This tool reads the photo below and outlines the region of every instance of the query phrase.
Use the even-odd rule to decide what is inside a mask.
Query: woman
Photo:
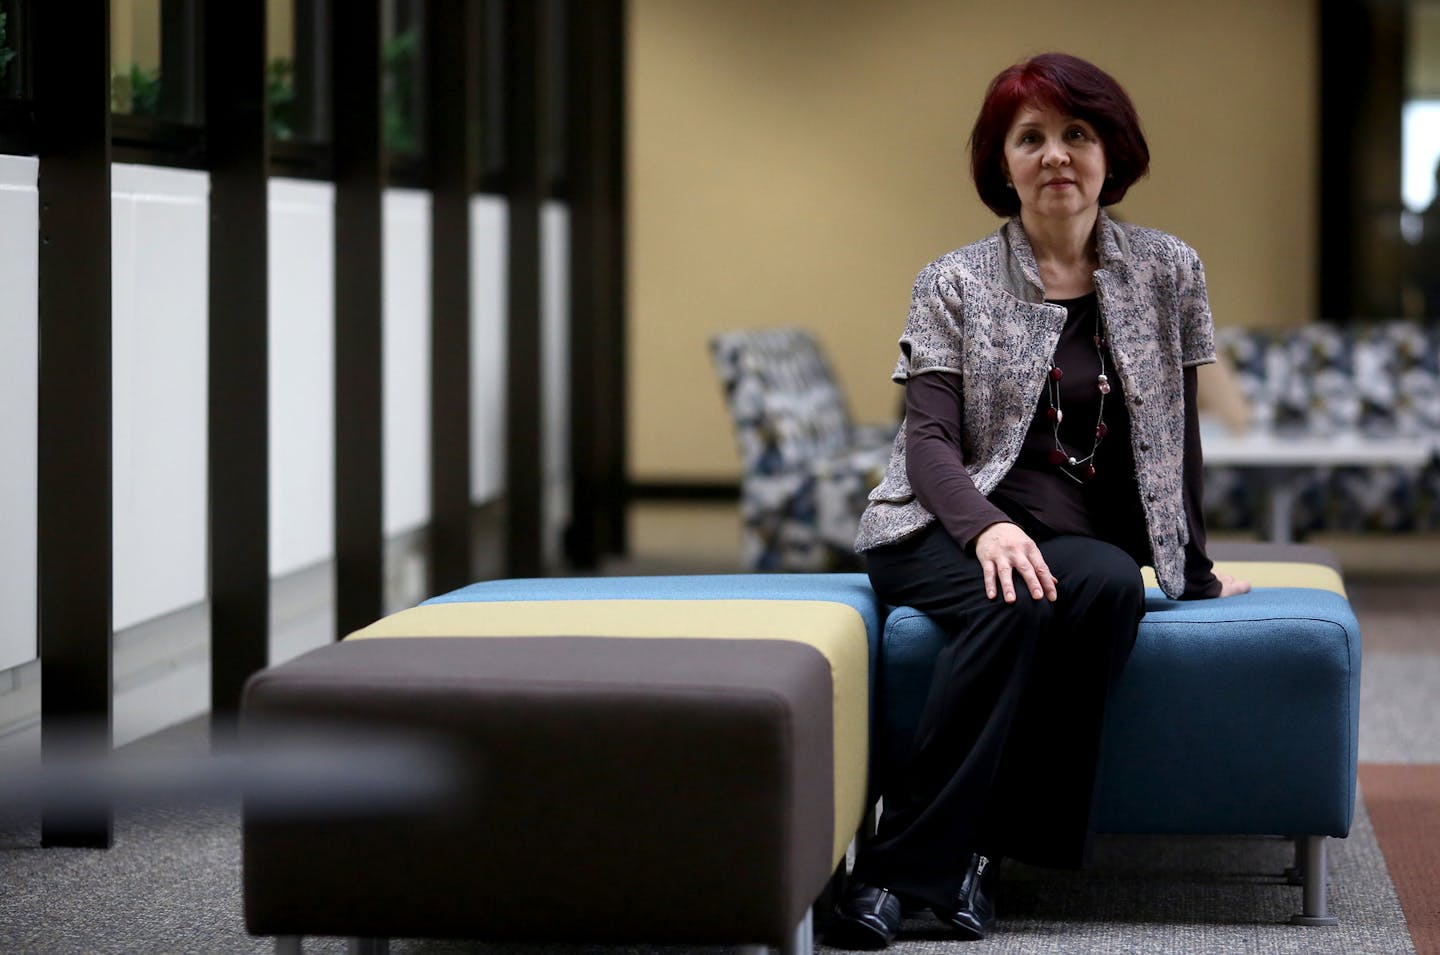
[[[1095,768],[1107,694],[1130,653],[1145,604],[1139,565],[1150,564],[1170,597],[1205,598],[1247,592],[1250,584],[1214,573],[1204,547],[1195,368],[1215,359],[1203,270],[1195,251],[1173,236],[1116,222],[1105,213],[1148,168],[1149,152],[1129,97],[1110,75],[1074,56],[1046,53],[1004,71],[992,82],[971,136],[973,176],[983,202],[1008,221],[992,236],[942,257],[919,274],[894,376],[906,389],[906,417],[882,482],[870,495],[857,542],[880,600],[923,610],[953,635],[940,656],[910,758],[886,789],[878,834],[861,849],[827,943],[851,947],[883,948],[896,936],[904,909],[928,908],[965,938],[981,938],[994,919],[994,883],[1002,855],[1037,865],[1078,866],[1085,862],[1093,829]]]

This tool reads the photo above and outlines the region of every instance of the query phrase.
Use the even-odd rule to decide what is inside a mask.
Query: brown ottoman
[[[590,636],[356,639],[320,649],[253,676],[244,694],[242,731],[251,740],[296,721],[320,719],[359,728],[418,730],[453,753],[462,768],[444,805],[415,813],[278,816],[245,809],[244,894],[247,926],[253,934],[279,936],[277,948],[298,951],[298,936],[421,937],[776,945],[807,952],[810,944],[809,910],[835,869],[835,749],[831,661],[812,644],[789,640],[653,637]]]

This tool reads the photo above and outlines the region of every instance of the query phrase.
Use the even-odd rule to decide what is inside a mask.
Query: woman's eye
[[[1076,140],[1081,140],[1088,139],[1088,135],[1084,129],[1076,127],[1068,131],[1069,138]]]

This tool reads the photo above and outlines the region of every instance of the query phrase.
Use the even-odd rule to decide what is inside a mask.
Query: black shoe
[[[856,882],[848,886],[838,907],[835,918],[825,936],[825,943],[833,947],[853,949],[883,949],[893,941],[900,929],[902,920],[901,900],[887,889]]]
[[[965,940],[981,940],[993,925],[996,917],[994,901],[998,881],[999,859],[991,860],[982,855],[973,854],[958,895],[953,907],[946,909],[937,906],[931,910],[940,920],[951,927]]]

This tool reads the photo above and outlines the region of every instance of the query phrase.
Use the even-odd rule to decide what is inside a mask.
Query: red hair
[[[1008,186],[1003,164],[1005,138],[1017,112],[1024,106],[1047,107],[1092,124],[1106,153],[1107,177],[1099,199],[1102,207],[1119,203],[1133,183],[1148,172],[1149,152],[1132,100],[1116,80],[1093,64],[1069,54],[1047,53],[1030,58],[1003,71],[991,82],[971,135],[971,168],[980,199],[998,215],[1008,217],[1019,213],[1021,205],[1018,194]]]

